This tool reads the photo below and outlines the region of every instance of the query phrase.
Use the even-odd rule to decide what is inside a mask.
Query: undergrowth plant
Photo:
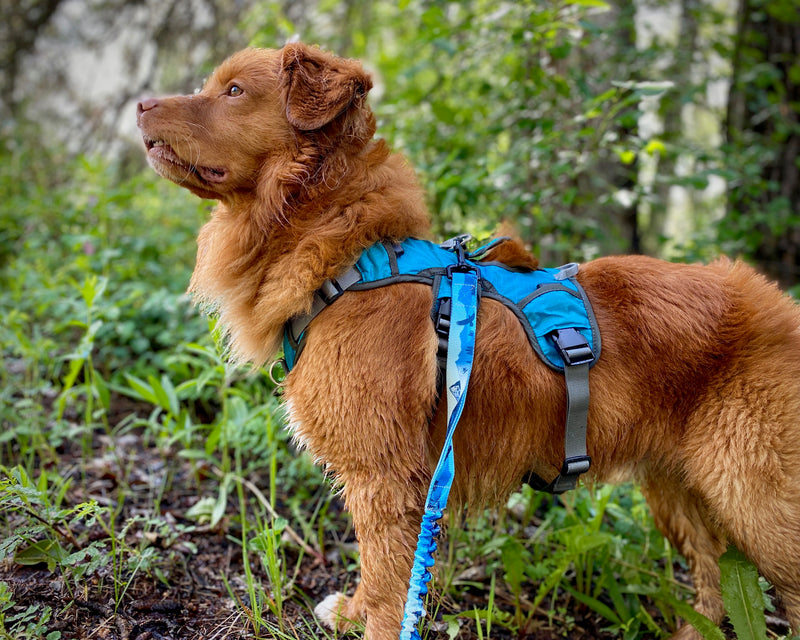
[[[523,491],[512,496],[507,510],[499,514],[490,511],[475,520],[460,521],[457,517],[448,532],[448,552],[441,554],[437,575],[437,588],[457,601],[464,601],[469,593],[486,604],[442,617],[451,638],[468,622],[473,623],[478,637],[491,637],[493,627],[522,637],[540,627],[542,615],[567,637],[576,623],[573,612],[583,608],[602,621],[604,631],[623,639],[668,637],[676,627],[681,616],[709,640],[724,640],[726,633],[687,604],[694,591],[675,576],[674,566],[681,561],[655,527],[644,499],[636,487],[585,487],[555,499],[525,487]],[[734,547],[720,559],[724,600],[730,622],[739,640],[767,638],[764,610],[772,608],[766,585],[750,562]]]
[[[15,604],[12,591],[6,582],[0,581],[0,639],[5,640],[60,640],[62,636],[60,631],[47,632],[47,627],[53,617],[53,608],[47,605],[34,604],[18,612],[11,611]]]
[[[467,578],[475,572],[466,568],[475,557],[480,558],[491,586],[485,599],[488,605],[485,609],[466,612],[461,617],[483,620],[487,631],[493,626],[519,634],[532,633],[535,619],[545,613],[554,626],[568,628],[572,623],[568,611],[558,609],[566,592],[576,606],[587,608],[604,619],[608,631],[625,638],[662,633],[647,608],[656,606],[667,621],[671,620],[671,609],[668,602],[687,590],[672,577],[672,559],[668,548],[654,529],[637,491],[608,487],[592,490],[584,488],[554,503],[551,498],[525,487],[525,491],[514,495],[506,513],[462,530],[451,528],[452,544],[458,547],[453,558],[455,566],[447,569],[452,590],[460,594],[475,588],[486,589],[486,581],[478,582]],[[618,506],[629,499],[626,510]]]

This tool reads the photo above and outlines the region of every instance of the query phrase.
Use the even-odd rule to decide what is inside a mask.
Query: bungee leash
[[[447,278],[442,281],[439,292],[439,300],[449,297],[451,301],[450,322],[446,363],[447,427],[444,445],[436,468],[432,476],[418,538],[401,629],[400,640],[420,640],[417,624],[425,612],[423,598],[427,591],[427,585],[432,576],[429,570],[434,564],[433,555],[437,547],[436,538],[440,531],[439,521],[446,507],[455,472],[452,438],[464,407],[474,356],[477,311],[479,302],[479,275],[476,268],[466,263],[464,245],[467,237],[459,237],[442,244],[443,248],[454,250],[458,257],[458,263],[447,268]]]

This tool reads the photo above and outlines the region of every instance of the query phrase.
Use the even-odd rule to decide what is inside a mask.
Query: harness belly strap
[[[565,458],[561,470],[549,484],[532,471],[522,480],[534,489],[556,494],[560,494],[575,488],[580,475],[589,470],[591,462],[586,449],[586,435],[589,401],[589,368],[594,357],[585,340],[577,331],[569,329],[555,331],[551,338],[559,348],[565,363],[564,371],[567,395],[567,415],[565,429]]]

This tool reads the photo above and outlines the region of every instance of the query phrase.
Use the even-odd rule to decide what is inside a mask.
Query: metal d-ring
[[[273,396],[282,396],[286,381],[286,375],[287,367],[285,358],[281,357],[272,362],[268,371],[268,375],[274,386]],[[276,365],[280,365],[282,372],[279,380],[275,371]]]

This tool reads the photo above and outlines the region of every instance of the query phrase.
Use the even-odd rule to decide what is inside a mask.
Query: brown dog
[[[588,439],[593,477],[601,481],[634,478],[641,482],[660,529],[689,562],[697,592],[696,609],[718,623],[723,616],[717,559],[729,543],[737,545],[778,589],[794,628],[800,631],[800,314],[791,300],[745,265],[721,260],[709,266],[676,265],[644,257],[604,258],[582,265],[578,277],[593,304],[603,341],[602,357],[592,371]],[[309,309],[314,291],[352,265],[364,248],[378,241],[428,236],[430,220],[412,169],[374,136],[375,122],[365,100],[372,83],[359,64],[298,43],[277,50],[244,50],[221,64],[198,95],[142,101],[137,116],[152,166],[164,176],[219,205],[200,233],[197,263],[190,287],[199,300],[218,312],[236,359],[261,364],[275,356],[285,321]],[[435,406],[437,341],[430,317],[432,290],[427,285],[406,283],[345,294],[312,322],[304,352],[285,385],[291,424],[298,440],[341,482],[360,544],[362,579],[353,596],[331,595],[317,611],[327,625],[344,631],[352,620],[365,621],[369,640],[397,638],[424,498],[444,436],[444,411]],[[565,380],[536,358],[517,319],[502,305],[487,298],[480,307],[474,372],[464,414],[455,435],[456,471],[453,503],[501,503],[532,467],[555,477],[564,453]],[[534,267],[536,261],[517,244],[505,243],[491,257],[511,265]],[[690,626],[675,637],[699,637]]]

